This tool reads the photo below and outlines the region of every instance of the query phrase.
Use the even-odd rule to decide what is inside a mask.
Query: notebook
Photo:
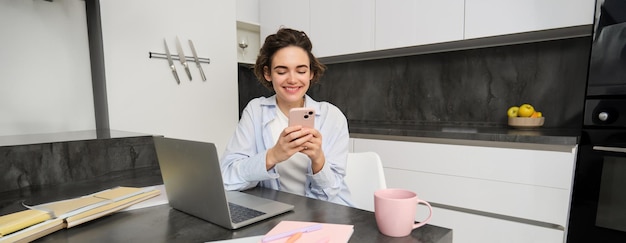
[[[158,160],[166,192],[170,206],[175,209],[207,221],[229,229],[235,229],[278,215],[293,210],[294,206],[264,198],[237,191],[225,191],[218,156],[215,145],[211,143],[176,139],[161,137],[153,137]]]
[[[311,242],[315,243],[322,242],[348,242],[352,235],[354,230],[353,225],[343,224],[322,223],[299,221],[281,221],[262,238],[261,242],[265,242],[273,237],[280,235],[285,235],[292,232],[298,232],[306,227],[317,226],[322,226],[315,230],[304,233],[297,240],[297,242]],[[268,241],[272,243],[280,243],[288,241],[288,237]]]

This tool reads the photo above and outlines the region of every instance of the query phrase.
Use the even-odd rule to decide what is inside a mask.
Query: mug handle
[[[424,225],[429,222],[432,216],[433,210],[430,204],[427,202],[423,200],[417,199],[417,204],[419,204],[421,203],[427,206],[429,210],[429,214],[427,218],[419,223],[417,223],[413,225],[413,229],[415,229]]]

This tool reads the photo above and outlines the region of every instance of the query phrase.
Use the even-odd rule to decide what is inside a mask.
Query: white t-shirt
[[[306,194],[304,189],[306,178],[307,169],[310,164],[310,159],[305,154],[298,152],[285,161],[275,165],[276,170],[280,177],[278,178],[281,187],[281,191],[289,192],[295,194],[302,195]],[[274,143],[276,143],[281,133],[288,125],[288,119],[286,115],[278,109],[276,119],[275,119],[269,123],[274,139]]]

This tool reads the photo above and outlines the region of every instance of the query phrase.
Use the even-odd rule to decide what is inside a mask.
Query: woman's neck
[[[290,109],[295,108],[304,107],[305,101],[304,96],[302,99],[297,102],[285,103],[287,102],[282,101],[277,99],[277,104],[280,110],[287,116],[288,116],[289,112]]]

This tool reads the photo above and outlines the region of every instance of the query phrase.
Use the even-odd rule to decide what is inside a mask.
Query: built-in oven
[[[567,243],[587,242],[626,242],[626,98],[612,99],[590,99],[586,101],[584,125],[578,151],[569,221]]]
[[[590,242],[626,242],[626,0],[597,0],[593,35],[583,122],[575,169],[569,220],[567,231],[567,243]]]

